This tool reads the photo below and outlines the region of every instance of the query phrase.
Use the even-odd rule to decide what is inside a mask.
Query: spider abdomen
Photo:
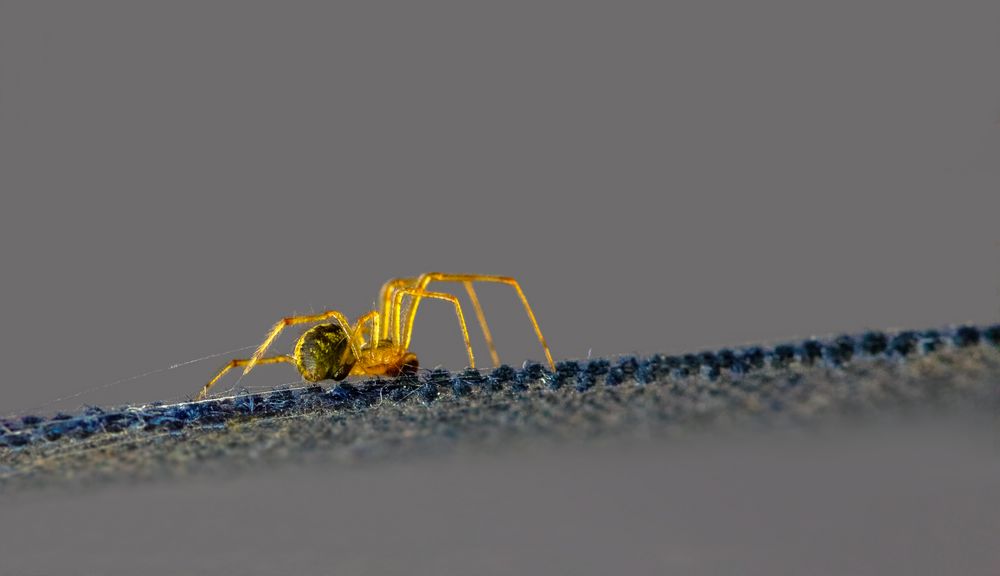
[[[338,381],[348,377],[357,360],[352,351],[347,333],[337,324],[320,324],[303,333],[297,343],[294,351],[295,363],[303,378],[311,382],[330,379]]]

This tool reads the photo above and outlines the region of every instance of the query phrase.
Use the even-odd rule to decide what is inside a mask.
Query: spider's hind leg
[[[358,349],[354,340],[354,331],[346,317],[340,311],[330,310],[318,314],[286,317],[276,323],[271,329],[260,346],[246,364],[243,374],[247,374],[255,365],[261,361],[268,348],[283,330],[288,326],[334,319],[350,338],[349,343],[356,358],[360,357]]]
[[[252,359],[234,359],[228,363],[203,387],[195,398],[195,402],[205,399],[209,391],[227,372],[233,368],[248,365]],[[284,355],[259,359],[254,363],[259,364],[294,363],[294,357]]]

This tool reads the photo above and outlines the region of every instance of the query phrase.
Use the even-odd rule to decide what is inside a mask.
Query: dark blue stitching
[[[826,341],[813,338],[794,344],[780,344],[770,348],[755,346],[734,351],[729,349],[676,356],[654,355],[644,358],[623,355],[613,363],[605,358],[558,362],[554,373],[538,362],[526,362],[520,371],[504,364],[487,373],[469,368],[457,373],[442,369],[427,371],[422,378],[409,373],[393,379],[374,378],[355,384],[342,382],[328,389],[315,385],[300,389],[283,389],[253,394],[243,391],[234,397],[168,406],[159,404],[110,410],[89,406],[77,415],[59,413],[48,419],[33,414],[0,420],[0,447],[19,447],[40,441],[54,441],[63,438],[85,438],[100,432],[122,432],[130,429],[179,430],[189,426],[221,425],[234,418],[269,416],[321,409],[362,410],[384,401],[401,402],[415,396],[428,403],[436,401],[446,390],[456,400],[474,393],[523,392],[535,383],[556,390],[572,384],[577,391],[586,391],[602,380],[606,386],[647,385],[672,377],[669,388],[675,395],[727,395],[730,390],[717,382],[724,370],[732,377],[731,387],[752,386],[743,382],[743,376],[767,366],[782,370],[795,362],[809,366],[821,360],[830,368],[840,367],[858,358],[906,358],[915,354],[928,355],[948,345],[962,349],[980,344],[1000,348],[1000,324],[982,328],[963,325],[947,330],[904,331],[892,334],[870,331],[855,337],[842,335]],[[797,387],[801,374],[786,374],[778,383],[782,388]],[[780,411],[782,403],[774,399],[769,408]],[[692,375],[702,376],[692,381]]]

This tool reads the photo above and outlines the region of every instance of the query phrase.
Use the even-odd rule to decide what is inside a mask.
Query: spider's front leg
[[[381,337],[381,317],[378,311],[373,310],[357,319],[354,329],[354,334],[358,341],[359,345],[363,351],[366,344],[369,348],[376,348]],[[369,337],[366,343],[363,336],[367,333]],[[364,327],[367,324],[371,326],[368,328]]]
[[[521,302],[526,312],[543,349],[550,368],[555,369],[553,358],[530,305],[518,281],[512,277],[480,274],[454,274],[433,272],[421,275],[412,287],[418,290],[424,290],[432,282],[461,282],[465,284],[472,300],[485,335],[489,332],[485,324],[485,319],[474,292],[471,283],[476,282],[489,282],[505,284],[513,287]],[[407,316],[406,325],[411,325],[419,303],[419,296],[412,303]],[[492,348],[492,337],[487,337],[488,341]]]
[[[384,283],[380,290],[381,318],[382,318],[381,329],[382,330],[380,338],[385,339],[389,338],[392,333],[392,319],[393,315],[392,310],[395,292],[402,288],[412,288],[419,279],[415,277],[401,277],[397,278],[393,278]]]
[[[400,323],[401,319],[401,310],[403,298],[408,295],[414,297],[414,305],[419,298],[429,298],[447,301],[454,305],[456,313],[468,355],[470,368],[475,368],[475,360],[464,316],[460,302],[454,295],[438,292],[433,292],[412,288],[401,288],[395,291],[393,303],[391,308],[393,325],[395,330],[394,341],[402,350],[408,350],[413,328],[411,319],[406,328],[405,337],[403,336]]]
[[[380,293],[384,322],[383,320],[382,337],[387,339],[393,332],[393,319],[392,304],[396,292],[403,288],[417,288],[421,278],[405,277],[391,279],[383,285]],[[494,366],[500,366],[500,361],[493,338],[477,295],[471,282],[462,282],[469,297],[491,356]],[[408,322],[411,323],[416,312],[414,308],[412,313],[407,313]]]

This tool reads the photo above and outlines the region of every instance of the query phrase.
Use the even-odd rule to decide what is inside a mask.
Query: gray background
[[[337,307],[351,316],[367,310],[385,278],[431,270],[488,272],[520,277],[557,358],[635,352],[675,352],[832,332],[1000,320],[1000,162],[1000,5],[993,2],[764,2],[404,4],[395,6],[268,3],[0,2],[0,255],[2,259],[2,414],[190,396],[229,356],[222,356],[109,386],[114,381],[258,342],[269,325],[285,314]],[[464,357],[450,310],[432,303],[423,310],[413,346],[426,366],[462,367]],[[504,360],[541,356],[511,293],[481,291]],[[200,485],[174,491],[167,501],[209,502],[231,491]],[[297,379],[288,367],[266,367],[241,383],[267,387]],[[195,505],[179,541],[208,537]],[[321,490],[327,471],[308,470],[299,477]],[[281,488],[279,475],[243,491]],[[322,546],[313,529],[293,546]],[[95,533],[117,533],[109,518]]]

